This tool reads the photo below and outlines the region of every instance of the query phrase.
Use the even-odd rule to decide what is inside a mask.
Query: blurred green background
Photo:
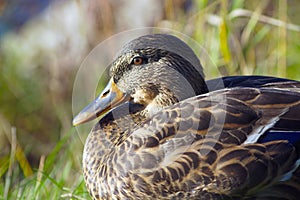
[[[204,47],[217,67],[208,71],[207,79],[223,75],[266,75],[283,77],[300,80],[300,11],[300,2],[296,0],[233,0],[229,1],[221,0],[143,0],[139,1],[129,0],[66,0],[62,1],[48,0],[7,0],[0,2],[0,199],[84,199],[88,198],[81,174],[81,153],[86,135],[79,137],[71,124],[73,114],[71,108],[73,83],[78,68],[90,51],[100,42],[117,33],[135,28],[150,27],[168,28],[188,35]]]

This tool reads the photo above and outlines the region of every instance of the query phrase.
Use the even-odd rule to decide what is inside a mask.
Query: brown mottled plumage
[[[88,190],[94,199],[260,199],[296,199],[300,196],[299,169],[294,172],[299,155],[296,153],[295,146],[286,140],[276,140],[265,142],[259,142],[263,135],[271,129],[289,130],[289,126],[299,131],[300,115],[300,82],[267,77],[247,77],[254,80],[268,80],[255,84],[230,84],[225,81],[239,79],[232,77],[224,79],[224,85],[231,88],[220,89],[214,81],[205,83],[201,65],[194,53],[184,42],[173,36],[160,34],[142,36],[128,43],[111,66],[111,79],[108,85],[95,101],[78,115],[72,123],[77,124],[93,119],[102,114],[108,112],[95,126],[86,140],[83,157],[84,176]],[[208,93],[208,88],[214,91]]]

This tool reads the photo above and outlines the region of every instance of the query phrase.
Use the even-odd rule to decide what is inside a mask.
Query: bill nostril
[[[102,98],[106,97],[109,93],[111,91],[109,90],[105,91],[102,95]]]

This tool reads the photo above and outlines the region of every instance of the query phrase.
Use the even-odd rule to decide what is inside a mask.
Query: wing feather
[[[281,141],[258,144],[254,144],[261,135],[287,113],[289,117],[298,120],[299,116],[292,115],[294,109],[299,109],[300,99],[300,93],[290,90],[274,89],[233,88],[212,92],[208,95],[201,95],[184,101],[167,108],[155,115],[151,121],[147,121],[142,127],[136,130],[127,138],[128,143],[135,146],[130,151],[126,152],[127,160],[133,162],[137,160],[143,164],[132,164],[125,170],[130,176],[134,174],[144,178],[143,183],[156,185],[160,193],[166,191],[175,194],[181,191],[194,191],[195,196],[199,191],[214,194],[231,195],[241,193],[247,194],[253,191],[267,186],[290,170],[295,162],[296,157],[295,148],[285,141]],[[253,140],[246,139],[256,134]]]

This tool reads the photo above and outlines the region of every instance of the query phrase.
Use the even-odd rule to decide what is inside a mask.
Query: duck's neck
[[[127,103],[122,105],[111,111],[99,121],[97,125],[94,127],[92,132],[95,130],[102,131],[98,133],[102,134],[111,144],[109,145],[115,146],[121,143],[122,141],[126,139],[131,132],[143,122],[147,119],[143,112],[144,108],[143,106],[137,104],[133,104]]]
[[[138,104],[126,103],[119,106],[105,115],[94,127],[90,134],[98,138],[98,141],[105,141],[102,148],[107,149],[111,149],[124,141],[133,130],[146,120],[146,117],[143,112],[145,107]],[[97,150],[100,148],[94,148]],[[87,140],[87,145],[89,145]]]
[[[90,193],[95,199],[98,195],[104,198],[109,194],[110,188],[106,188],[112,183],[110,183],[117,174],[116,169],[112,168],[114,160],[115,149],[138,127],[148,119],[141,113],[144,108],[145,107],[135,104],[126,103],[109,112],[99,121],[90,133],[87,139],[84,147],[83,160],[83,168],[85,181],[87,184],[94,183],[87,187]],[[101,192],[101,194],[95,193],[95,191]]]

